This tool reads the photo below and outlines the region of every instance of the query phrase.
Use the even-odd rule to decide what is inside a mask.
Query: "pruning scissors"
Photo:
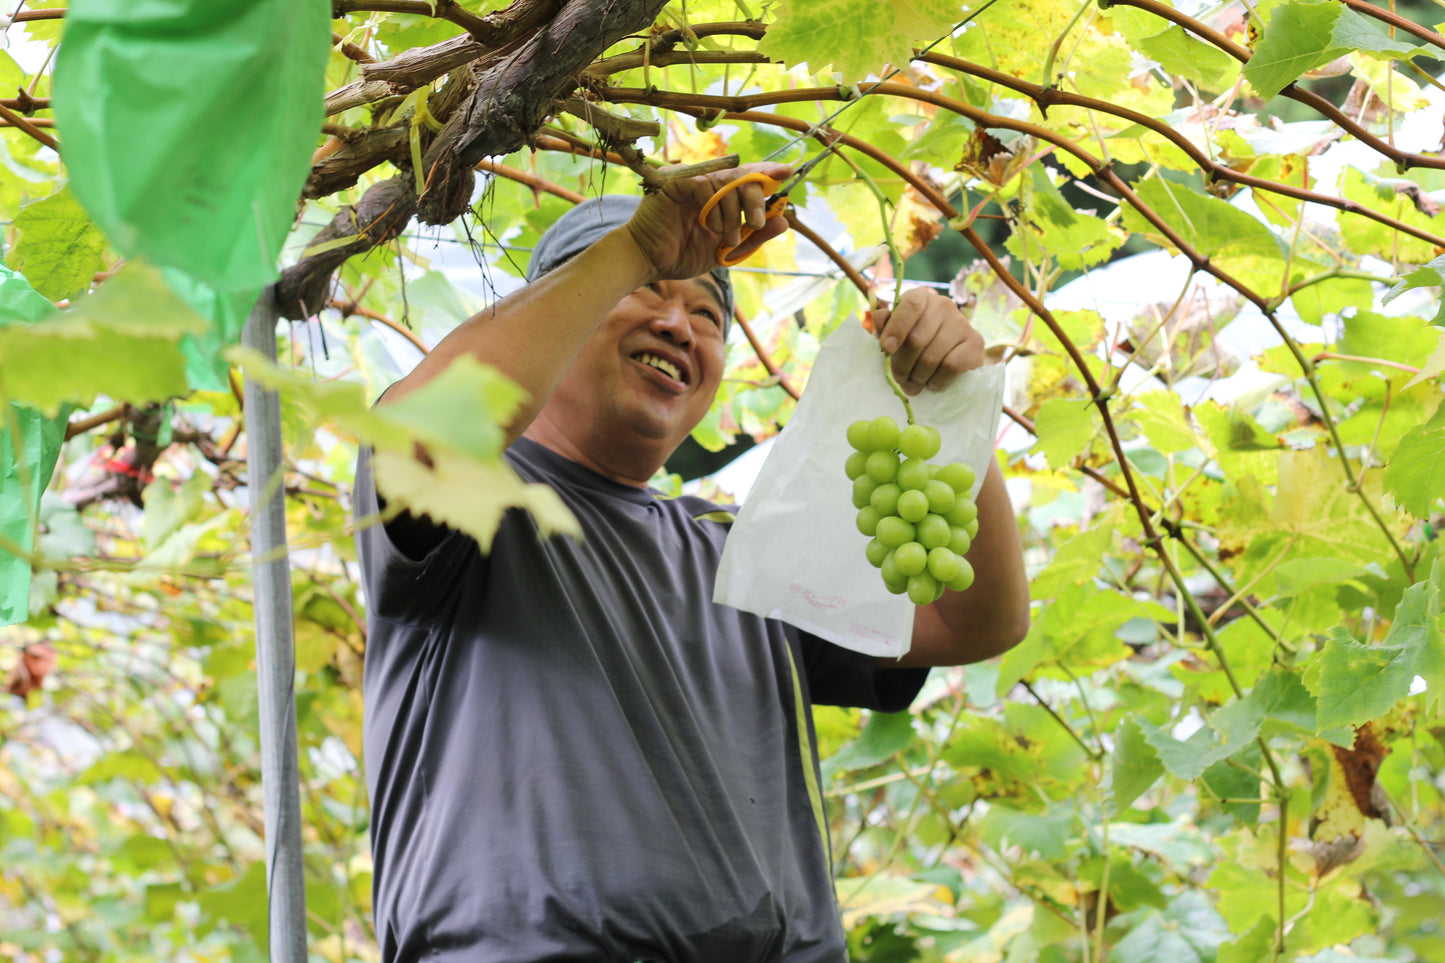
[[[724,196],[748,183],[758,183],[766,194],[764,221],[783,215],[789,202],[789,192],[803,180],[815,166],[831,154],[833,149],[830,145],[796,169],[792,176],[783,182],[760,172],[751,172],[728,183],[709,199],[699,214],[699,223],[706,227],[708,215]],[[725,266],[732,266],[746,259],[755,251],[734,258],[732,251],[743,244],[754,232],[753,228],[744,224],[741,229],[738,245],[732,246],[725,244],[720,245],[717,254],[719,262]]]

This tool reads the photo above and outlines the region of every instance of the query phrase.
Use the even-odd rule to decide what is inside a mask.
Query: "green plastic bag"
[[[65,435],[66,414],[49,419],[30,406],[6,402],[0,412],[4,419],[0,424],[0,537],[26,554],[34,550],[36,517],[41,496],[51,479]],[[53,304],[34,290],[23,276],[0,264],[0,326],[16,323],[34,323],[56,312]],[[28,619],[31,570],[28,560],[0,547],[0,627]],[[3,371],[0,371],[0,390],[3,390]]]
[[[241,323],[262,287],[277,277],[276,259],[290,229],[323,118],[324,74],[330,47],[330,4],[322,0],[77,0],[67,10],[64,39],[56,60],[53,103],[72,191],[121,254],[144,257],[164,269],[175,290],[213,320],[213,336],[193,342],[192,371],[200,387],[217,388],[216,351],[237,339]],[[188,275],[191,283],[175,282],[178,274]]]
[[[223,291],[197,281],[185,272],[173,268],[161,270],[167,286],[210,322],[207,331],[196,335],[187,334],[181,339],[180,348],[185,357],[187,382],[194,391],[229,391],[228,363],[220,354],[225,348],[239,341],[242,329],[259,293],[259,289],[247,289],[240,291]]]

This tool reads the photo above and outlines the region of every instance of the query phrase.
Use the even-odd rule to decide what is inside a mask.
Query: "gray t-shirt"
[[[552,484],[582,525],[584,539],[540,538],[530,516],[511,511],[486,558],[472,539],[450,532],[418,562],[405,555],[380,524],[357,532],[370,624],[365,672],[365,760],[372,805],[375,921],[383,959],[507,963],[658,960],[667,963],[839,963],[847,957],[833,889],[809,706],[814,702],[896,710],[906,707],[926,677],[926,670],[875,669],[874,660],[710,600],[727,526],[710,503],[690,497],[671,500],[605,478],[524,438],[507,455],[524,479]],[[365,453],[355,483],[358,518],[378,511]]]

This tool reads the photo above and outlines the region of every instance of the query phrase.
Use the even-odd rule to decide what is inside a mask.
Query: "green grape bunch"
[[[882,416],[850,424],[846,438],[853,449],[844,468],[853,485],[853,505],[858,508],[857,527],[862,534],[871,538],[864,552],[869,562],[880,570],[885,587],[893,594],[906,594],[916,606],[936,602],[946,589],[963,592],[974,583],[974,571],[965,556],[978,530],[977,507],[971,495],[976,473],[963,462],[938,466],[928,462],[940,451],[941,439],[938,429],[913,423],[901,429],[892,417]]]

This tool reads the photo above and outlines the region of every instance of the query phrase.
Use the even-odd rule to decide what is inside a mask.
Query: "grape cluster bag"
[[[865,554],[869,538],[859,534],[854,495],[870,483],[850,479],[842,468],[856,449],[848,443],[848,427],[861,420],[873,424],[883,415],[902,423],[906,412],[881,373],[883,360],[876,339],[856,323],[844,323],[821,345],[801,401],[768,454],[727,537],[718,570],[713,600],[765,617],[778,618],[840,646],[877,657],[896,658],[908,651],[916,605],[906,592],[892,595]],[[961,520],[968,509],[957,504],[976,498],[982,474],[991,463],[1004,391],[1004,367],[992,365],[966,372],[942,391],[926,390],[910,399],[915,422],[940,429],[942,446],[923,460],[940,466],[930,480],[963,485],[956,463],[967,467],[976,475],[965,499],[954,487],[955,507],[934,514]],[[901,450],[906,427],[888,445],[872,445],[863,461],[886,448],[897,456],[900,471],[915,449]],[[906,512],[917,513],[916,494],[904,498],[901,485],[898,491]],[[955,527],[971,535],[971,524],[949,524],[949,547],[954,546]],[[904,570],[918,563],[915,549],[903,551]],[[934,522],[923,533],[934,543],[941,533]],[[919,523],[910,522],[919,548]]]

